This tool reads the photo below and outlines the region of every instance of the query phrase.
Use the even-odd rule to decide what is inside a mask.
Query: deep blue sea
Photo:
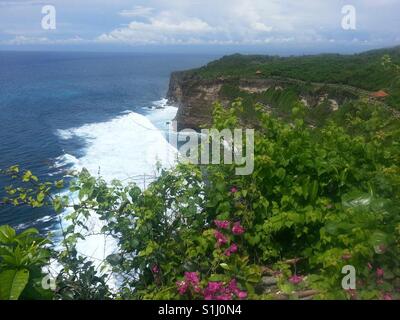
[[[122,179],[148,172],[153,160],[158,157],[154,152],[161,149],[168,149],[163,140],[162,129],[166,121],[173,119],[176,109],[166,105],[165,97],[171,72],[200,66],[218,57],[211,55],[111,53],[86,53],[0,52],[0,168],[5,168],[18,163],[22,169],[29,169],[42,180],[54,181],[62,176],[66,169],[75,169],[88,168],[94,175],[98,172],[109,180],[115,178]],[[9,224],[19,229],[34,226],[42,231],[51,230],[56,222],[49,209],[11,208],[0,207],[0,225]],[[0,177],[0,190],[8,183]],[[163,106],[164,109],[151,109],[155,106]],[[0,191],[0,197],[5,193]]]

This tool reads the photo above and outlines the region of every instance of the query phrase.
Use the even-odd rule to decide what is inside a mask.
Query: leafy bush
[[[211,165],[197,166],[180,164],[172,170],[159,170],[159,179],[144,190],[133,184],[124,185],[116,180],[109,185],[101,178],[95,179],[85,169],[72,182],[69,189],[79,196],[79,204],[70,205],[67,198],[54,195],[54,189],[62,188],[62,181],[55,185],[36,183],[34,187],[10,187],[5,202],[11,204],[52,205],[58,213],[68,207],[70,227],[64,230],[63,250],[58,258],[63,268],[57,284],[72,289],[58,298],[103,299],[113,297],[106,284],[106,278],[112,274],[96,275],[88,262],[76,252],[76,242],[87,235],[86,220],[95,214],[104,222],[103,233],[118,239],[118,252],[108,257],[106,262],[122,280],[116,297],[126,299],[275,299],[278,291],[288,298],[300,298],[299,291],[312,289],[316,299],[390,299],[399,297],[400,281],[399,249],[400,231],[399,199],[400,191],[400,157],[398,120],[392,117],[379,106],[359,102],[348,106],[349,112],[339,113],[327,120],[324,126],[314,129],[307,126],[303,120],[306,112],[300,104],[294,106],[290,121],[285,122],[261,111],[261,106],[255,107],[260,123],[255,139],[255,172],[248,176],[236,176],[234,165]],[[215,104],[214,125],[217,129],[236,128],[244,106],[239,99],[226,109],[219,104]],[[342,269],[346,265],[355,266],[357,273],[357,291],[348,291],[341,289]],[[278,287],[273,293],[260,288],[263,276],[268,274],[276,279]],[[23,184],[35,179],[15,167],[6,172]],[[6,268],[1,263],[1,272]]]
[[[21,233],[17,234],[15,230],[9,226],[5,225],[0,227],[0,300],[8,300],[44,298],[52,298],[42,287],[42,279],[45,276],[41,269],[49,263],[50,250],[45,247],[49,242],[47,239],[40,237],[37,230],[33,229],[28,229]]]

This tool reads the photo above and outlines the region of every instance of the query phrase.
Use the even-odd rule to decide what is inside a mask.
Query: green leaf
[[[45,194],[44,192],[40,192],[37,196],[37,201],[40,203],[42,203],[45,198]]]
[[[275,175],[280,179],[278,180],[283,180],[285,178],[286,174],[286,170],[284,168],[280,168],[276,171]]]
[[[226,189],[226,187],[224,183],[223,182],[219,182],[215,184],[217,185],[215,186],[218,191],[220,192],[224,192]]]
[[[0,273],[0,300],[17,300],[23,291],[27,284],[29,279],[29,271],[25,269],[20,270],[7,270]]]
[[[216,282],[223,281],[227,278],[226,277],[225,275],[216,274],[212,274],[209,278],[208,280],[211,281]]]
[[[317,198],[318,192],[318,182],[315,180],[314,180],[311,185],[311,188],[309,192],[310,197],[311,201],[313,201]]]
[[[225,270],[230,270],[230,266],[229,268],[228,264],[224,263],[221,263],[220,266]]]
[[[8,243],[12,241],[15,238],[16,234],[15,230],[9,226],[7,225],[3,225],[5,226],[0,226],[0,242],[4,243]]]
[[[62,189],[64,186],[64,181],[62,180],[58,180],[60,181],[56,181],[54,184],[57,189]]]
[[[32,172],[28,170],[28,171],[25,172],[22,178],[22,181],[25,182],[29,182],[32,176]]]
[[[39,233],[40,232],[36,229],[34,228],[30,228],[25,230],[19,234],[18,235],[16,238],[21,239],[25,237],[31,236],[34,235],[38,235]]]
[[[61,198],[57,197],[53,200],[53,207],[56,212],[57,213],[61,213],[63,209],[63,204]]]

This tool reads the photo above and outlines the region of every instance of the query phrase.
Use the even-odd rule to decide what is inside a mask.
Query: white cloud
[[[230,43],[241,44],[270,43],[326,41],[328,44],[334,33],[342,33],[341,22],[341,6],[339,1],[300,0],[296,1],[284,0],[219,0],[186,1],[180,0],[149,0],[151,7],[144,7],[138,6],[131,10],[124,10],[125,15],[134,18],[128,26],[120,27],[103,34],[96,39],[101,42],[114,42],[134,44],[158,43],[163,44],[190,43],[216,43],[223,44]]]
[[[199,40],[199,37],[214,32],[214,30],[209,24],[198,18],[189,18],[185,17],[180,19],[170,12],[163,12],[155,17],[151,17],[145,22],[133,21],[126,27],[119,28],[114,30],[109,33],[100,35],[97,40],[100,42],[118,42],[136,44],[150,44],[158,43],[162,44],[187,43],[192,43]]]
[[[19,46],[20,45],[53,44],[75,44],[84,42],[86,41],[78,36],[77,36],[73,38],[61,39],[50,39],[47,37],[30,37],[21,35],[17,35],[13,39],[0,41],[0,44],[5,45],[15,45]]]
[[[344,43],[351,43],[354,38],[364,41],[384,41],[395,44],[400,26],[400,21],[397,17],[400,6],[400,0],[353,0],[352,4],[357,8],[357,29],[354,33],[343,30],[341,26],[342,15],[341,10],[346,1],[342,0],[323,1],[319,0],[145,0],[85,0],[53,0],[59,14],[58,30],[54,37],[72,38],[77,33],[83,38],[102,43],[153,44],[221,44],[294,43],[303,44]],[[27,37],[15,41],[33,41],[35,36],[40,44],[45,41],[43,37],[52,36],[40,29],[40,12],[36,6],[30,8],[22,8],[18,4],[40,4],[42,0],[0,0],[1,9],[0,14],[0,37],[7,39],[12,35]]]
[[[270,26],[268,26],[261,22],[253,22],[251,25],[252,29],[256,31],[263,32],[271,32],[273,28]]]
[[[136,6],[132,9],[129,9],[120,11],[119,14],[120,15],[126,17],[146,17],[151,15],[154,10],[154,8],[141,6]]]

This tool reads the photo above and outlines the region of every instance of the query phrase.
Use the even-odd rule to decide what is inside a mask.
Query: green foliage
[[[0,300],[17,300],[25,288],[28,283],[29,279],[29,271],[25,269],[21,270],[7,270],[0,273]]]
[[[28,229],[18,235],[15,230],[9,226],[5,225],[0,227],[0,300],[17,300],[18,298],[27,299],[46,299],[52,297],[52,293],[45,291],[42,287],[42,280],[45,275],[41,269],[49,263],[50,255],[50,250],[45,247],[49,242],[47,239],[40,237],[37,230],[33,229]]]
[[[400,104],[400,96],[399,92],[400,86],[398,68],[393,67],[400,64],[400,46],[389,49],[376,50],[354,55],[324,54],[313,56],[301,56],[285,57],[235,54],[210,63],[204,67],[189,71],[189,75],[207,79],[214,79],[222,77],[226,79],[252,79],[256,78],[267,79],[292,79],[321,84],[338,84],[344,89],[349,86],[370,91],[386,90],[392,95],[385,100],[391,106],[398,108]],[[382,69],[382,62],[386,67]],[[382,56],[387,57],[382,61]]]
[[[79,203],[71,205],[67,198],[56,195],[57,187],[62,188],[64,183],[41,183],[15,166],[4,172],[20,181],[20,185],[8,188],[6,204],[50,205],[59,213],[68,208],[68,226],[63,232],[62,250],[56,256],[63,269],[58,277],[55,298],[68,299],[178,299],[231,298],[270,299],[276,296],[258,289],[263,275],[267,272],[277,278],[279,291],[291,298],[298,298],[296,291],[314,289],[319,299],[366,299],[399,298],[400,278],[400,147],[399,120],[380,104],[358,101],[350,103],[333,115],[327,115],[320,127],[312,128],[306,125],[307,109],[301,104],[293,102],[290,116],[285,121],[265,112],[262,105],[254,106],[253,111],[259,122],[255,139],[255,170],[250,176],[235,176],[235,165],[179,165],[171,170],[159,170],[158,179],[143,190],[134,184],[123,184],[117,180],[109,184],[100,178],[94,178],[85,169],[72,180],[68,189],[79,197]],[[0,234],[0,254],[1,280],[6,282],[3,297],[23,297],[34,276],[48,260],[43,244],[32,231],[18,235],[8,227],[2,227]],[[118,251],[103,261],[101,273],[76,250],[77,241],[91,235],[87,222],[94,213],[104,222],[102,233],[118,240]],[[228,108],[215,104],[214,127],[220,129],[238,127],[245,108],[241,99],[236,101]],[[353,264],[357,271],[357,292],[342,290],[342,267]],[[113,295],[107,285],[107,279],[115,273],[122,279],[118,292]]]

